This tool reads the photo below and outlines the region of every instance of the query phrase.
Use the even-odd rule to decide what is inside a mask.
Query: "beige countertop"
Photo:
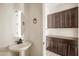
[[[72,40],[75,40],[79,38],[77,37],[68,37],[64,36],[52,35],[47,35],[47,37],[49,37],[60,38]]]

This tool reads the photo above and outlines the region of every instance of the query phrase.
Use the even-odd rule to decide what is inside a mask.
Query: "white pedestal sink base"
[[[25,51],[20,51],[19,54],[19,56],[25,56]]]

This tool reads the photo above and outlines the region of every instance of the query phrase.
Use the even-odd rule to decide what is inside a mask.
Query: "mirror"
[[[16,19],[17,17],[16,21],[17,19],[16,24],[16,37],[21,38],[25,37],[24,36],[24,27],[25,23],[24,22],[24,16],[21,10],[17,10],[15,11],[16,13]]]

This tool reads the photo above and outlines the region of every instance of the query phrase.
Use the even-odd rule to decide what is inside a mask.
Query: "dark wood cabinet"
[[[55,51],[53,52],[57,53],[57,50],[58,46],[57,48],[58,43],[57,40],[53,40],[51,41],[53,45],[51,45],[52,49],[51,51]],[[55,38],[54,37],[54,39],[55,39]]]
[[[55,24],[54,26],[52,22],[55,20],[53,19],[52,21],[53,16],[51,15],[50,15],[46,18],[50,19],[48,21],[48,28],[51,28],[55,26]]]
[[[52,23],[52,27],[55,27],[56,23],[54,22],[56,21],[55,18],[55,14],[52,14],[52,19],[53,19]]]
[[[75,42],[75,40],[70,40],[70,42],[68,44],[68,55],[71,56],[77,56],[78,54],[78,42]]]
[[[65,56],[67,55],[67,44],[63,41],[65,40],[59,39],[61,40],[57,40],[59,41],[58,44],[58,54]]]
[[[75,49],[76,47],[72,45],[69,45],[68,48],[68,55],[71,56],[75,56]]]
[[[71,23],[70,20],[71,22],[70,17],[70,11],[64,11],[63,14],[64,12],[63,16],[64,14],[63,18],[64,16],[64,24],[63,24],[65,28],[67,28],[71,27]]]
[[[59,28],[60,26],[60,16],[59,18],[60,14],[58,13],[56,13],[55,16],[55,28]]]
[[[64,17],[64,13],[62,12],[59,13],[60,20],[59,24],[60,22],[60,24],[59,28],[63,28],[64,26],[64,19],[63,21]],[[53,19],[52,18],[52,20],[53,20]]]
[[[55,28],[56,26],[55,27],[56,23],[54,22],[56,22],[55,18],[55,14],[51,14],[53,15],[49,15],[47,19],[49,19],[48,22],[48,27],[51,28]],[[53,19],[53,20],[52,21],[52,19]]]
[[[74,41],[76,40],[71,40],[59,38],[49,37],[48,36],[46,42],[49,42],[45,44],[48,45],[46,47],[48,48],[46,49],[52,52],[56,53],[63,56],[78,56],[78,47],[77,42]],[[75,43],[76,43],[76,44],[75,45]]]
[[[51,50],[51,38],[49,38],[47,37],[46,45],[47,49],[47,50]]]
[[[71,8],[71,21],[72,19],[71,23],[71,27],[78,27],[78,9],[77,8],[73,8],[72,10]]]
[[[78,28],[78,7],[77,7],[70,9],[66,10],[56,13],[48,15],[47,20],[48,20],[47,24],[48,22],[48,28]]]

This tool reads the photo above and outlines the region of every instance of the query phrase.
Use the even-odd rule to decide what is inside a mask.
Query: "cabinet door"
[[[70,16],[68,11],[64,11],[64,28],[69,28],[70,25],[69,24],[70,19],[69,16]]]
[[[62,15],[62,28],[65,28],[65,12],[63,10],[61,17]]]
[[[46,49],[51,51],[51,38],[47,37],[46,38]]]
[[[62,18],[63,16],[62,20],[63,18],[63,24],[62,22],[63,28],[71,28],[71,20],[72,22],[71,17],[71,10],[66,10],[62,12]]]
[[[77,7],[72,9],[71,10],[71,25],[72,23],[71,27],[74,28],[78,28],[78,8]]]
[[[75,46],[72,45],[68,45],[68,56],[75,56]]]
[[[61,39],[60,41],[59,39],[58,46],[58,54],[65,56],[67,55],[67,43],[62,42],[65,41]]]
[[[53,37],[52,43],[53,41],[52,50],[53,52],[58,53],[57,49],[58,51],[58,40],[54,38]]]
[[[75,44],[75,40],[71,40],[69,44],[68,45],[68,56],[77,56],[78,54],[78,45]]]
[[[48,15],[47,20],[48,24],[48,28],[52,28],[52,15]]]
[[[50,43],[51,45],[51,51],[54,52],[54,51],[53,47],[54,43],[52,38]]]
[[[52,15],[48,15],[47,19],[48,17],[47,21],[48,19],[48,28],[55,28],[56,27],[55,24],[55,14],[50,14]]]
[[[63,28],[78,28],[78,8],[76,8],[78,7],[74,8],[60,12],[60,18],[59,16],[60,24],[59,26]],[[62,24],[62,25],[61,26],[61,24]]]
[[[60,28],[60,15],[61,14],[57,13],[55,15],[55,24],[56,28]]]
[[[75,28],[78,28],[78,7],[76,7],[75,10]]]
[[[65,10],[65,28],[71,28],[71,20],[72,22],[71,17],[71,10],[67,10],[66,12]]]
[[[55,14],[52,14],[52,28],[56,28],[55,19]]]
[[[63,19],[64,21],[63,14],[62,12],[58,13],[61,15],[59,15],[60,19],[60,28],[63,28],[64,27],[63,24],[64,26]]]

